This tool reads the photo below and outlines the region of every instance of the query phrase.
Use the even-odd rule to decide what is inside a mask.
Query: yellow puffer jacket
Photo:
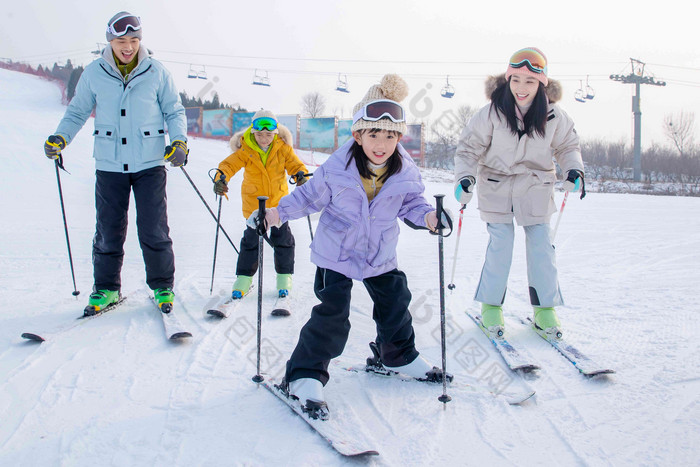
[[[288,177],[285,173],[292,175],[300,171],[308,172],[306,167],[294,152],[292,133],[282,125],[278,125],[279,133],[272,142],[267,158],[267,164],[263,165],[260,154],[246,143],[244,137],[250,130],[250,128],[235,134],[230,141],[231,148],[234,152],[220,163],[218,167],[226,176],[226,180],[230,180],[241,168],[245,169],[241,187],[242,209],[243,215],[247,219],[258,206],[257,196],[267,196],[266,207],[276,207],[282,197],[288,194]]]

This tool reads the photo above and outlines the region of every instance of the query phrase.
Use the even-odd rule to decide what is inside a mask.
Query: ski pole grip
[[[266,229],[264,224],[266,215],[265,209],[266,200],[270,199],[266,195],[257,197],[259,203],[258,212],[258,224],[264,233]]]
[[[443,194],[438,194],[433,196],[436,198],[436,208],[437,224],[436,229],[441,232],[444,227],[442,224],[443,202],[445,195]]]

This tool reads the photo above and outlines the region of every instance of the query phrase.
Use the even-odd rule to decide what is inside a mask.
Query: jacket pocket
[[[554,179],[546,175],[541,175],[535,174],[530,177],[531,184],[526,193],[523,205],[524,211],[532,216],[540,217],[549,215],[556,211],[554,200]]]
[[[144,125],[139,128],[139,134],[141,142],[141,151],[140,155],[143,162],[149,162],[164,159],[165,137],[165,131],[162,125]]]
[[[395,221],[392,226],[382,231],[377,246],[376,245],[377,250],[375,255],[369,262],[370,266],[377,268],[393,260],[396,256],[396,251],[399,235],[399,226]]]
[[[312,250],[320,256],[332,261],[344,261],[348,259],[350,253],[349,249],[345,248],[347,238],[351,227],[350,223],[331,214],[326,211],[320,216],[318,227],[312,243]]]
[[[95,138],[94,143],[93,157],[99,161],[112,161],[116,160],[116,130],[114,126],[108,125],[96,124],[93,134],[94,138]]]
[[[479,177],[476,188],[478,201],[478,209],[481,211],[499,213],[507,213],[511,212],[512,204],[510,198],[510,177],[503,175],[496,175],[481,172],[478,176]]]

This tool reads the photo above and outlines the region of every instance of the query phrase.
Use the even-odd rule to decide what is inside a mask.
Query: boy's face
[[[361,132],[353,132],[353,136],[356,141],[362,148],[367,158],[373,163],[377,165],[384,164],[394,153],[402,135],[384,130],[373,132],[366,130]]]
[[[264,130],[253,133],[255,139],[259,146],[266,147],[270,145],[274,139],[275,133],[268,131]]]
[[[123,64],[128,64],[136,57],[137,57],[140,46],[140,39],[130,36],[122,36],[114,39],[110,42],[112,50],[119,61]]]

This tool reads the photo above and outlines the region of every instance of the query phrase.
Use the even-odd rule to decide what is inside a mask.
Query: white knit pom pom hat
[[[362,100],[353,109],[353,116],[369,103],[379,100],[390,100],[399,103],[408,96],[408,85],[401,77],[395,74],[386,74],[381,80],[379,84],[371,86]],[[363,129],[378,129],[392,131],[396,131],[403,135],[407,132],[406,122],[393,122],[390,118],[386,117],[376,121],[368,121],[361,118],[354,122],[351,128],[352,132]]]

